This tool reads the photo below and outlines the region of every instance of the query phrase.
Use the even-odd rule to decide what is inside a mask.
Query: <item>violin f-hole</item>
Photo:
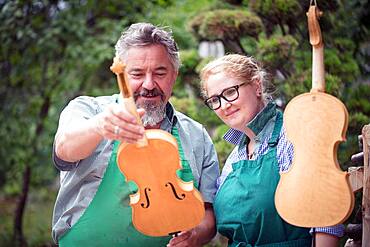
[[[146,208],[148,208],[150,206],[150,202],[148,194],[149,193],[147,192],[152,190],[149,188],[145,188],[144,190],[146,201],[146,205],[143,203],[141,203],[141,207]]]
[[[165,184],[166,187],[171,186],[172,191],[176,199],[181,200],[185,199],[185,194],[182,193],[180,196],[178,195],[174,186],[171,182],[169,182]]]

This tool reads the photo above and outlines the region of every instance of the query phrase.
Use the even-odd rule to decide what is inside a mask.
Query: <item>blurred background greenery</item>
[[[150,22],[171,28],[181,51],[182,64],[171,102],[181,111],[205,125],[215,143],[222,166],[232,147],[221,140],[226,128],[218,118],[203,105],[199,92],[199,71],[206,62],[223,52],[249,54],[262,61],[271,76],[275,98],[282,110],[292,97],[311,89],[311,47],[308,40],[306,13],[310,0],[172,0],[100,1],[86,0],[74,1],[52,0],[15,1],[0,0],[0,138],[2,142],[0,152],[0,246],[53,246],[51,238],[51,215],[58,185],[58,174],[51,161],[51,150],[60,112],[69,100],[79,95],[97,95],[112,94],[118,91],[115,77],[109,69],[114,55],[114,45],[123,29],[136,22]],[[346,142],[340,145],[338,158],[343,170],[351,165],[350,156],[359,151],[357,138],[364,124],[370,123],[370,74],[369,2],[365,0],[317,0],[319,8],[325,12],[320,21],[324,39],[327,91],[342,100],[347,107],[350,115]],[[356,208],[348,222],[359,221],[355,216],[359,209],[360,196],[357,196]],[[210,246],[222,246],[222,241],[215,239]]]

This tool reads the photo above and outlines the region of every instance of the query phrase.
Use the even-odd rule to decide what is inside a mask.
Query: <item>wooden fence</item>
[[[364,126],[362,130],[361,141],[363,152],[352,156],[352,162],[356,164],[360,164],[360,166],[350,167],[348,171],[350,175],[349,178],[354,192],[361,191],[362,188],[362,205],[361,209],[362,217],[362,224],[348,224],[346,231],[348,236],[350,237],[344,247],[370,247],[370,168],[369,170],[370,164],[370,124],[365,126]]]

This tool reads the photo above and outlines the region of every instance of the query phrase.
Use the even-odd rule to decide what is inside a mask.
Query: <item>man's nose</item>
[[[142,86],[142,87],[147,89],[150,90],[154,89],[156,87],[155,83],[153,79],[152,73],[146,73]]]

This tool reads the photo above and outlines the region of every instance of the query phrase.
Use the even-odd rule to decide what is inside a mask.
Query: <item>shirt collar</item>
[[[247,122],[247,127],[251,129],[255,134],[258,137],[260,133],[263,129],[269,120],[273,118],[276,114],[276,104],[272,101],[270,101],[248,124]],[[249,140],[244,133],[238,130],[231,128],[225,133],[225,134],[223,138],[230,143],[236,145],[241,142],[249,141]]]
[[[173,126],[177,123],[177,119],[174,108],[171,103],[168,102],[166,105],[166,113],[165,117],[162,122],[160,127],[163,131],[164,130],[168,132],[171,132]]]

